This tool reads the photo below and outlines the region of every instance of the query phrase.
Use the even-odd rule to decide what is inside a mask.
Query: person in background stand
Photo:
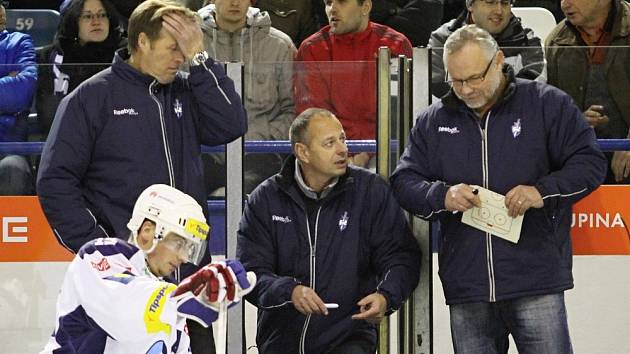
[[[246,141],[257,140],[287,140],[289,127],[295,116],[292,87],[293,69],[293,59],[297,51],[288,35],[273,27],[268,13],[250,5],[250,0],[213,0],[211,4],[198,11],[202,19],[202,29],[205,47],[212,58],[222,62],[240,62],[244,64],[244,85],[245,105],[248,115],[248,131],[245,137]],[[261,182],[278,171],[282,164],[282,156],[276,153],[247,153],[244,157],[244,191],[247,195]],[[225,174],[226,168],[224,154],[208,154],[203,156],[206,169],[216,170],[218,174]],[[225,185],[219,185],[210,180],[208,184],[210,192]]]
[[[117,16],[113,15],[114,9],[109,0],[73,0],[62,10],[60,23],[53,43],[38,50],[38,71],[39,77],[36,104],[40,132],[45,139],[49,131],[58,106],[62,98],[75,89],[78,85],[100,71],[110,66],[116,50],[125,46],[127,41],[122,38],[122,33]]]
[[[375,59],[381,46],[389,47],[392,56],[404,55],[408,57],[412,57],[412,48],[408,39],[402,34],[387,26],[371,22],[369,16],[372,6],[371,0],[326,0],[326,11],[330,24],[308,38],[300,46],[296,60],[295,100],[296,112],[300,113],[310,107],[324,108],[334,113],[343,125],[349,139],[353,140],[366,139],[376,139],[376,76]],[[351,163],[363,167],[373,167],[375,160],[367,153],[363,152],[350,157]]]
[[[562,8],[567,16],[547,37],[546,46],[548,81],[569,94],[584,113],[584,118],[595,131],[597,137],[603,139],[630,139],[630,101],[627,96],[630,90],[630,5],[627,1],[613,0],[592,1],[588,0],[562,1]],[[630,184],[630,151],[606,152],[609,163],[605,184]]]
[[[37,69],[35,63],[35,50],[31,36],[18,32],[9,33],[6,29],[7,18],[4,3],[0,3],[0,142],[22,142],[27,140],[28,131],[27,121],[37,82]],[[24,156],[16,155],[6,155],[0,154],[0,195],[31,195],[35,194],[33,175],[30,164]]]
[[[370,20],[380,24],[386,25],[403,34],[408,38],[413,47],[426,46],[430,37],[432,31],[442,23],[443,7],[443,0],[372,0],[373,7],[370,13]]]

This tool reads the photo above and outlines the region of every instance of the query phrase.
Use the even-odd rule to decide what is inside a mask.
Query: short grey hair
[[[443,60],[445,68],[447,66],[448,56],[460,50],[469,43],[477,44],[483,51],[486,55],[488,60],[492,59],[492,58],[499,49],[498,45],[496,41],[489,32],[473,24],[461,27],[450,35],[444,45]]]
[[[308,125],[311,119],[316,116],[322,116],[330,118],[336,118],[333,113],[325,109],[319,108],[308,108],[297,116],[292,123],[290,127],[289,134],[289,139],[291,143],[292,148],[294,148],[296,143],[306,143],[306,136]]]

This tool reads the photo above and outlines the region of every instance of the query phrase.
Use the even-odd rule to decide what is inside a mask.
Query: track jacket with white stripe
[[[379,292],[388,300],[388,314],[399,308],[418,283],[420,266],[420,251],[401,209],[384,180],[374,173],[351,166],[326,195],[318,199],[307,197],[295,179],[295,157],[290,156],[280,173],[268,179],[256,188],[248,200],[238,233],[237,256],[247,270],[255,272],[258,278],[256,286],[245,298],[258,307],[258,327],[256,340],[259,352],[267,354],[304,353],[323,353],[349,340],[358,340],[375,345],[377,334],[376,327],[362,320],[352,320],[351,315],[359,313],[358,301],[369,294]],[[338,303],[338,308],[329,310],[329,315],[301,315],[291,302],[292,290],[299,284],[313,288],[325,303]]]
[[[117,51],[112,65],[81,84],[60,103],[42,154],[37,183],[39,200],[51,226],[62,244],[75,252],[87,241],[101,237],[117,237],[126,239],[129,233],[126,224],[129,219],[136,199],[145,188],[156,183],[168,184],[192,196],[207,210],[207,202],[201,158],[201,145],[218,145],[227,143],[245,134],[247,127],[246,113],[231,79],[227,77],[221,64],[210,58],[202,65],[191,67],[189,76],[178,74],[173,82],[163,85],[153,78],[140,72],[125,62],[128,56],[126,50]]]
[[[439,273],[444,290],[447,304],[487,301],[491,302],[527,296],[560,292],[573,287],[572,266],[572,249],[570,236],[571,206],[600,185],[606,173],[606,160],[599,148],[593,131],[584,120],[582,113],[565,93],[549,85],[523,79],[515,79],[513,70],[507,64],[504,69],[508,84],[501,97],[482,120],[450,91],[448,95],[422,112],[411,132],[409,142],[391,179],[393,191],[403,208],[425,219],[439,220]],[[459,183],[478,185],[504,195],[518,185],[533,185],[543,197],[544,207],[540,209],[531,208],[525,213],[519,242],[515,244],[461,223],[462,214],[445,210],[444,202],[448,188]]]

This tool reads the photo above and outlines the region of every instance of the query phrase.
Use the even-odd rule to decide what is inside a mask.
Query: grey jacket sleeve
[[[276,140],[284,140],[288,139],[288,134],[289,128],[295,116],[295,107],[293,99],[293,60],[297,53],[297,50],[292,42],[287,42],[288,47],[284,55],[276,65],[275,74],[275,78],[278,83],[279,114],[270,121],[270,125],[271,139]]]

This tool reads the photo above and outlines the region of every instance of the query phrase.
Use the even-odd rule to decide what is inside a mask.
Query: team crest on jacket
[[[512,126],[511,130],[514,137],[515,138],[520,135],[521,131],[521,122],[520,117]]]
[[[183,113],[183,106],[179,98],[176,98],[174,104],[174,112],[178,119],[179,119],[182,117]]]
[[[343,231],[347,226],[349,217],[347,211],[345,211],[341,218],[339,220],[339,227],[340,231]]]

